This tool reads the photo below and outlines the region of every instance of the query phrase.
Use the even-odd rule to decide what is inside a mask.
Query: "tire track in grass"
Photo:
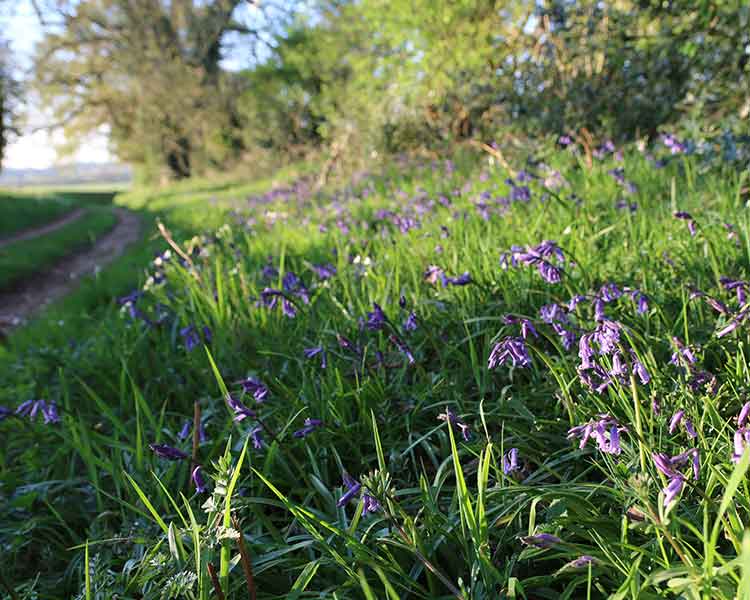
[[[15,243],[43,236],[58,230],[76,221],[82,217],[85,212],[85,208],[78,208],[60,218],[41,226],[24,230],[7,237],[0,238],[0,249]]]
[[[82,277],[93,274],[122,254],[129,245],[139,240],[141,231],[141,223],[137,214],[117,206],[113,210],[119,220],[112,230],[97,240],[91,248],[64,258],[51,267],[37,273],[10,289],[0,293],[0,331],[7,331],[14,327],[22,324],[35,314],[54,301],[61,298],[74,288]]]

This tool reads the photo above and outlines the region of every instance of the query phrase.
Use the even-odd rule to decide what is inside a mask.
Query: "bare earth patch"
[[[6,291],[0,291],[0,331],[9,329],[23,323],[52,302],[61,298],[71,291],[82,277],[92,274],[121,255],[127,247],[139,239],[141,227],[140,219],[136,214],[122,208],[112,208],[119,220],[112,230],[97,240],[91,248],[64,258],[55,265],[36,274],[20,284]],[[30,234],[42,235],[62,226],[56,220],[56,227],[51,230],[47,226],[26,232],[28,237],[16,239],[29,239],[36,236]],[[73,213],[65,218],[70,219]]]

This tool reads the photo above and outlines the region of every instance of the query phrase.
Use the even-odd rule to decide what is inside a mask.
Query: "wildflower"
[[[508,476],[511,473],[520,469],[518,462],[518,448],[511,448],[503,457],[502,461],[503,463],[503,473]]]
[[[303,438],[310,434],[318,428],[323,426],[323,421],[316,419],[306,418],[302,429],[298,430],[293,433],[293,437],[298,438]]]
[[[158,457],[174,461],[188,458],[188,455],[178,449],[165,444],[157,444],[153,443],[148,446]]]
[[[406,343],[394,334],[389,335],[389,339],[398,349],[401,352],[406,356],[409,364],[413,364],[416,362],[414,357],[410,349]]]
[[[532,334],[535,338],[538,337],[538,334],[534,327],[532,322],[527,319],[521,319],[521,335],[524,340],[528,338]]]
[[[293,271],[288,271],[282,279],[282,287],[285,292],[299,297],[305,304],[309,304],[309,293],[303,282]]]
[[[684,478],[679,474],[678,476],[670,480],[667,486],[663,490],[664,496],[664,508],[668,507],[680,494],[684,484]]]
[[[266,399],[269,393],[268,387],[255,377],[248,377],[235,383],[242,387],[244,392],[248,394],[252,394],[257,403],[263,403]]]
[[[640,381],[643,385],[647,385],[649,383],[651,378],[649,372],[643,364],[638,358],[634,351],[631,348],[631,352],[632,364],[633,372],[637,375]]]
[[[468,271],[463,273],[463,274],[457,277],[449,277],[442,273],[441,280],[443,287],[447,287],[448,285],[459,286],[464,286],[472,283],[472,279]]]
[[[576,438],[580,438],[579,449],[583,449],[592,437],[596,440],[598,449],[602,452],[615,455],[619,455],[622,451],[620,437],[621,431],[626,431],[626,428],[619,425],[617,421],[611,416],[607,414],[600,414],[597,419],[569,429],[567,439],[571,440]]]
[[[579,569],[584,568],[595,563],[595,559],[591,556],[587,555],[583,555],[566,564],[563,568],[568,568]]]
[[[676,366],[682,366],[689,367],[696,363],[696,358],[691,348],[686,346],[677,338],[673,336],[672,341],[676,348],[675,352],[671,355],[670,363]]]
[[[510,360],[513,366],[527,367],[531,365],[531,360],[523,338],[509,336],[505,338],[500,342],[495,345],[488,359],[488,368],[493,369],[501,365]]]
[[[407,303],[406,297],[403,295],[402,294],[399,298],[399,305],[402,309],[406,307]]]
[[[367,328],[371,330],[378,330],[382,329],[384,325],[387,321],[385,314],[381,308],[377,303],[373,303],[373,311],[367,313]]]
[[[594,320],[598,322],[606,320],[606,316],[604,310],[605,304],[604,300],[599,298],[594,301]]]
[[[200,344],[200,337],[197,331],[193,325],[188,325],[187,327],[181,328],[179,332],[183,339],[183,341],[188,352],[190,352],[196,347]]]
[[[670,421],[669,426],[669,433],[673,434],[676,429],[682,421],[684,417],[685,411],[681,409],[674,413]]]
[[[374,513],[378,511],[382,508],[378,500],[368,493],[364,493],[362,497],[363,504],[361,516],[363,517],[370,513]]]
[[[688,228],[691,236],[695,236],[697,231],[696,223],[695,222],[690,214],[684,211],[678,211],[673,213],[673,216],[678,219],[687,221]]]
[[[731,458],[732,462],[736,463],[740,461],[745,450],[750,444],[750,429],[746,427],[741,427],[734,433],[733,442],[733,452]]]
[[[637,314],[642,314],[646,313],[649,309],[648,297],[644,294],[638,290],[634,290],[631,294],[631,298],[636,302],[637,310]]]
[[[345,337],[341,335],[337,334],[337,339],[339,346],[343,349],[348,350],[357,355],[361,355],[359,350],[352,341]]]
[[[576,339],[576,335],[572,331],[566,330],[563,326],[558,323],[553,323],[552,326],[555,332],[560,336],[564,348],[567,352],[574,346]]]
[[[520,541],[524,544],[530,546],[534,546],[538,548],[547,549],[561,542],[561,539],[551,534],[545,533],[542,533],[533,535],[520,537]]]
[[[403,329],[406,331],[415,331],[418,327],[418,322],[416,314],[414,312],[410,312],[410,313],[406,319],[403,324]]]
[[[225,400],[230,410],[235,413],[234,422],[240,422],[247,418],[255,418],[255,413],[244,405],[244,404],[231,393],[227,393]]]
[[[45,424],[56,424],[60,422],[60,418],[56,404],[54,401],[47,403],[44,399],[38,400],[28,400],[20,404],[15,411],[15,415],[22,416],[27,416],[33,421],[40,412]]]
[[[737,419],[738,427],[742,427],[750,414],[750,402],[746,402],[742,407]]]
[[[577,305],[586,300],[586,297],[582,295],[575,295],[568,301],[568,311],[571,312],[577,307]]]
[[[257,425],[251,429],[249,433],[253,444],[253,448],[257,450],[262,449],[263,445],[263,441],[261,435],[262,430],[262,426]]]
[[[611,302],[621,297],[623,293],[616,284],[612,283],[607,283],[600,288],[599,297],[607,303]]]
[[[0,406],[0,422],[12,414],[11,410],[4,406]]]
[[[335,267],[329,263],[324,264],[313,264],[311,267],[312,269],[318,277],[320,279],[324,281],[336,275],[337,271],[336,267]]]
[[[553,323],[554,321],[567,322],[567,316],[558,304],[554,303],[550,303],[542,306],[539,311],[540,318],[546,323]]]
[[[465,423],[447,408],[446,407],[446,412],[438,415],[437,419],[446,422],[459,428],[461,432],[464,441],[469,441],[471,433],[470,432],[469,426]]]
[[[343,481],[346,491],[337,501],[337,507],[342,507],[358,494],[362,486],[359,482],[352,478],[348,473],[344,472],[343,475]]]
[[[199,465],[194,467],[191,474],[191,478],[196,488],[196,492],[200,494],[207,492],[205,481],[202,475],[202,469]]]
[[[443,270],[439,267],[435,265],[430,265],[427,269],[424,274],[424,278],[426,282],[432,284],[430,285],[435,285],[438,281],[442,281],[444,274]]]
[[[323,346],[313,347],[304,349],[303,352],[305,358],[309,359],[313,358],[318,355],[322,356],[321,357],[321,368],[324,369],[327,367],[327,354]]]

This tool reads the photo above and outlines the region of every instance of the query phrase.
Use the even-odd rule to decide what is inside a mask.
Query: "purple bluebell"
[[[635,352],[631,349],[632,368],[634,373],[637,375],[642,385],[646,385],[650,382],[651,378],[650,374],[646,368],[643,364],[639,359]]]
[[[198,465],[193,468],[191,475],[191,478],[196,488],[196,492],[200,494],[205,493],[207,489],[205,481],[202,475],[202,467]]]
[[[464,441],[470,441],[471,434],[469,426],[458,417],[447,407],[445,412],[438,415],[437,419],[458,427],[460,430]]]
[[[529,536],[524,536],[519,539],[525,545],[545,549],[552,547],[561,542],[561,539],[551,534],[545,533],[542,533]]]
[[[176,448],[165,444],[157,444],[153,443],[148,446],[158,457],[174,461],[180,460],[188,458],[187,454]]]
[[[536,338],[538,338],[538,334],[532,322],[528,319],[522,318],[520,322],[521,324],[521,337],[525,340],[531,335]]]
[[[623,293],[618,286],[614,283],[609,283],[602,285],[599,292],[599,297],[607,303],[611,302],[621,297]]]
[[[346,488],[345,492],[338,500],[336,505],[340,508],[347,504],[347,503],[359,493],[362,487],[361,483],[351,477],[348,473],[344,472],[343,475],[343,483]]]
[[[574,311],[578,304],[586,300],[586,296],[580,295],[575,295],[568,301],[568,311],[570,312]]]
[[[305,304],[309,304],[309,293],[307,289],[299,276],[298,276],[292,271],[288,271],[282,279],[282,287],[284,291],[289,294],[292,294],[300,298]]]
[[[673,213],[673,216],[678,219],[687,221],[687,225],[691,236],[695,236],[697,232],[697,227],[695,221],[690,213],[683,211],[678,211]]]
[[[367,328],[371,330],[379,330],[383,328],[387,321],[386,315],[382,309],[377,303],[373,303],[373,311],[367,313]]]
[[[745,423],[750,415],[750,402],[746,402],[742,407],[739,414],[737,419],[737,423],[738,427],[743,427]]]
[[[508,336],[494,346],[488,359],[488,368],[492,370],[508,361],[514,366],[527,367],[531,366],[531,360],[525,343],[523,338]]]
[[[255,413],[244,405],[234,394],[230,392],[225,397],[226,402],[231,411],[235,413],[234,422],[240,422],[247,418],[255,418]]]
[[[196,347],[200,344],[200,337],[194,325],[189,325],[180,329],[179,332],[183,339],[183,341],[188,352],[190,352]]]
[[[558,323],[553,323],[552,326],[554,330],[561,339],[562,344],[564,349],[567,351],[571,350],[574,346],[576,342],[576,336],[574,332],[566,329]]]
[[[427,267],[427,268],[423,276],[425,281],[430,284],[435,285],[440,281],[442,281],[444,274],[443,270],[439,267],[435,265],[431,265]]]
[[[359,356],[361,353],[357,346],[353,342],[347,338],[337,333],[337,340],[339,345],[342,349],[347,350]]]
[[[594,319],[598,322],[602,321],[606,319],[605,308],[605,302],[602,298],[597,298],[594,302]]]
[[[304,357],[308,359],[314,358],[317,354],[321,356],[320,363],[321,368],[324,369],[327,367],[327,354],[323,346],[317,346],[315,347],[307,348],[303,350]]]
[[[670,420],[669,427],[669,433],[673,434],[677,428],[682,422],[684,418],[685,413],[684,409],[680,409],[674,413]]]
[[[591,438],[595,439],[598,448],[601,452],[615,455],[619,455],[622,451],[620,433],[628,430],[619,424],[611,415],[605,414],[599,414],[596,419],[593,419],[586,423],[570,428],[567,434],[567,439],[580,439],[579,448],[583,449]]]
[[[263,440],[261,434],[263,430],[262,425],[256,425],[250,430],[249,434],[251,438],[254,449],[259,450],[263,448]]]
[[[585,568],[595,563],[595,559],[591,556],[587,555],[583,555],[566,564],[563,568],[569,568],[578,569]]]
[[[22,416],[26,416],[33,421],[40,413],[45,424],[56,424],[60,422],[59,413],[55,401],[48,402],[42,399],[37,400],[28,400],[20,404],[15,411],[15,415]]]
[[[0,406],[0,422],[1,422],[5,419],[12,414],[12,411],[8,408],[4,406]]]
[[[403,329],[406,331],[415,331],[418,327],[418,320],[416,315],[412,310],[405,320],[403,324]]]
[[[443,273],[441,278],[442,284],[445,288],[450,285],[457,286],[464,286],[472,283],[472,279],[468,271],[463,273],[463,274],[457,277],[448,277]]]
[[[389,337],[389,339],[398,349],[401,353],[405,355],[410,365],[415,363],[415,358],[412,353],[408,345],[401,339],[392,333]]]
[[[399,305],[401,309],[406,308],[407,302],[406,297],[403,295],[402,294],[399,298]]]
[[[551,303],[542,306],[539,310],[540,318],[546,323],[550,324],[556,321],[564,323],[568,321],[567,315],[557,303]]]
[[[679,474],[678,476],[670,480],[667,486],[663,489],[664,497],[664,508],[668,507],[673,502],[677,499],[681,492],[684,484],[684,478]]]
[[[263,403],[267,398],[269,394],[269,390],[267,386],[255,377],[249,376],[242,380],[236,382],[236,384],[241,386],[244,392],[244,393],[252,395],[256,403]]]
[[[313,432],[317,429],[323,426],[323,421],[318,419],[306,418],[304,422],[304,427],[298,430],[293,433],[293,437],[298,438],[303,438]]]
[[[671,356],[670,363],[676,366],[689,368],[696,363],[696,358],[691,348],[684,345],[677,337],[672,337],[672,342],[676,349]]]
[[[362,499],[363,503],[361,516],[363,517],[369,514],[377,512],[382,508],[380,504],[377,499],[367,492],[362,495]]]
[[[518,462],[518,448],[512,448],[503,455],[502,463],[503,465],[503,473],[506,475],[510,475],[511,473],[520,469]]]
[[[190,433],[191,425],[192,422],[190,420],[186,420],[183,425],[177,436],[181,440],[185,440],[189,437]]]
[[[318,278],[324,281],[331,278],[336,275],[337,271],[336,267],[329,263],[324,264],[315,264],[311,265],[312,270],[314,271]]]

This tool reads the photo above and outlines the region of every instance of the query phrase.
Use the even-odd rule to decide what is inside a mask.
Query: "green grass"
[[[91,246],[96,239],[114,227],[117,218],[109,208],[88,208],[81,217],[59,229],[43,236],[14,243],[0,249],[0,288],[8,288],[18,282],[44,270],[66,256]]]
[[[70,212],[76,207],[73,199],[47,194],[13,194],[0,191],[0,236],[0,240],[22,230],[40,226],[61,217]]]
[[[0,404],[13,408],[30,398],[57,402],[62,417],[59,425],[10,416],[0,423],[0,536],[4,559],[3,577],[21,596],[213,599],[218,584],[227,598],[247,598],[252,585],[260,598],[726,598],[741,597],[750,580],[748,457],[731,461],[737,416],[750,390],[747,325],[723,337],[716,335],[742,307],[719,277],[746,280],[750,271],[750,225],[737,172],[698,172],[695,162],[679,157],[660,170],[634,152],[620,162],[609,156],[589,170],[568,152],[539,156],[562,172],[571,187],[546,193],[538,179],[530,183],[532,200],[506,203],[508,173],[474,159],[457,156],[452,170],[444,164],[399,166],[341,190],[257,196],[268,184],[183,184],[169,190],[129,192],[116,200],[166,224],[180,250],[153,236],[26,330],[13,334],[0,358]],[[604,315],[621,325],[617,359],[629,370],[597,393],[581,381],[578,338],[599,328],[594,305],[608,282],[627,292],[603,304]],[[554,239],[567,257],[559,283],[547,283],[534,266],[500,267],[500,253]],[[694,481],[690,461],[674,465],[685,481],[676,500],[664,506],[665,478],[652,461],[654,451],[676,456],[694,449],[700,454],[700,477]],[[530,365],[487,367],[496,343],[520,335],[520,318],[530,318],[539,335],[525,340]],[[621,453],[606,453],[611,427],[602,432],[602,446],[566,439],[568,429],[606,413],[620,424]],[[201,463],[209,492],[199,495],[190,480],[191,461],[161,459],[148,448],[151,443],[175,446]],[[306,284],[308,302],[294,285],[285,292],[296,317],[258,300],[292,271]],[[566,305],[578,293],[589,297],[556,324],[577,337],[567,350],[555,326],[539,316],[544,305]],[[453,277],[470,272],[469,286],[444,286],[423,277],[431,264]],[[670,364],[676,337],[693,348],[695,366]],[[235,383],[252,375],[268,387],[262,404]],[[205,429],[205,442],[177,435],[198,414]],[[225,399],[230,391],[255,414],[237,422]],[[362,483],[362,489],[339,507],[345,471]],[[639,190],[629,196],[607,171],[620,166]],[[528,545],[529,537],[544,533],[561,539],[547,548]],[[681,408],[698,434],[680,424],[670,433],[669,420]],[[693,288],[720,300],[731,314],[717,314]],[[690,211],[698,224],[695,237],[673,211]],[[130,289],[143,292],[130,308],[113,300]],[[326,368],[303,352],[316,345],[326,349]],[[322,420],[306,437],[294,437],[306,418]],[[615,349],[593,358],[601,368],[612,370]],[[502,467],[511,447],[518,451],[517,469],[507,472]],[[337,273],[324,281],[312,266],[334,264]],[[648,308],[639,312],[635,289],[648,296]],[[402,326],[412,311],[419,326],[412,332]],[[372,318],[373,302],[381,306],[388,320]],[[372,515],[360,512],[372,497],[379,503]],[[635,370],[636,360],[650,372],[647,384]],[[638,204],[634,212],[617,207],[620,200]],[[454,426],[438,418],[451,410]],[[192,325],[197,344],[186,342]],[[169,248],[172,257],[152,260]]]

